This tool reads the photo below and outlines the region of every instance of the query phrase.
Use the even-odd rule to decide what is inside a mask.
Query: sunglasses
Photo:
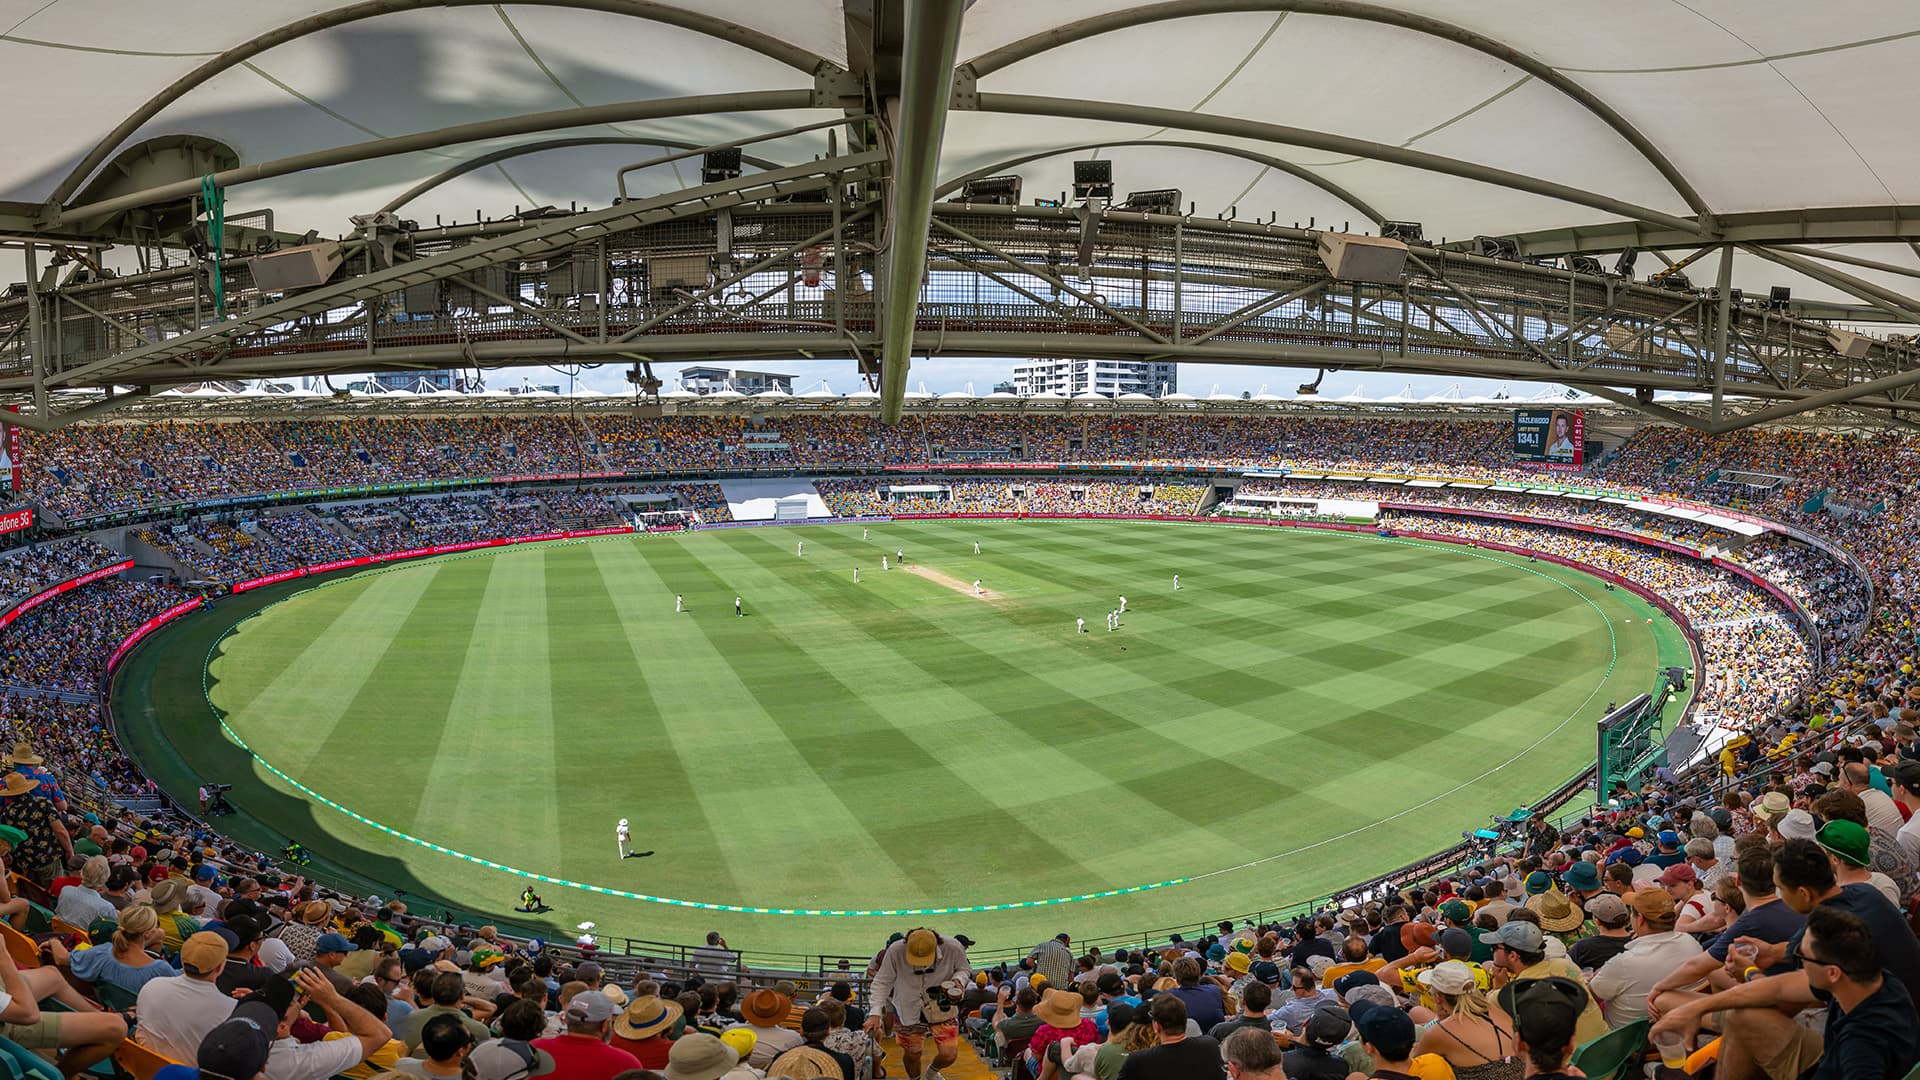
[[[1785,958],[1789,964],[1815,964],[1833,966],[1833,962],[1823,960],[1805,952],[1799,942],[1794,942],[1789,948]]]

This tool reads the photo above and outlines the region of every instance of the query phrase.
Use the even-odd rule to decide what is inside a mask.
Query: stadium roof
[[[1912,138],[1920,14],[1895,0],[1824,6],[1773,0],[1549,5],[1519,0],[1422,0],[1390,6],[1341,0],[784,0],[554,0],[502,5],[456,0],[177,2],[0,0],[0,80],[15,101],[0,169],[0,235],[46,235],[103,218],[79,213],[217,169],[229,188],[228,219],[271,206],[281,232],[345,233],[348,217],[389,205],[420,221],[499,215],[506,206],[607,205],[621,188],[618,169],[661,154],[821,123],[871,107],[899,109],[892,181],[921,209],[933,188],[972,173],[1019,172],[1029,197],[1068,191],[1076,157],[1111,160],[1117,192],[1175,188],[1194,213],[1372,231],[1382,219],[1423,222],[1429,237],[1518,236],[1527,254],[1797,241],[1846,246],[1820,254],[1855,260],[1845,271],[1783,253],[1741,259],[1731,281],[1755,294],[1774,284],[1848,306],[1817,317],[1860,323],[1920,323],[1920,304],[1904,298],[1920,268],[1920,139]],[[752,168],[802,164],[828,152],[827,126],[748,145]],[[681,191],[700,179],[689,159],[651,166],[623,179],[631,195]],[[1695,281],[1714,281],[1723,246],[1693,265]],[[895,355],[907,329],[889,325],[887,355]]]
[[[1449,158],[1590,191],[1674,216],[1920,203],[1920,144],[1890,124],[1920,104],[1909,70],[1920,57],[1920,23],[1911,4],[1874,0],[1834,7],[1767,0],[1747,3],[1550,5],[1514,0],[1393,4],[1184,0],[1178,2],[978,0],[966,10],[955,52],[983,106],[950,114],[940,168],[946,177],[1025,154],[1083,145],[1113,159],[1119,187],[1177,186],[1203,213],[1279,211],[1285,220],[1365,221],[1362,209],[1277,167],[1174,144],[1195,137],[1161,124],[1006,114],[988,98],[1015,95],[1142,106],[1291,126]],[[183,132],[220,140],[254,163],[345,143],[569,107],[763,90],[814,90],[817,74],[863,69],[873,0],[654,2],[595,0],[510,5],[252,0],[247,4],[0,1],[0,68],[16,99],[37,88],[38,105],[10,114],[0,197],[38,204],[123,120],[145,118],[109,149]],[[1394,218],[1426,220],[1451,236],[1571,228],[1623,215],[1355,154],[1202,134],[1200,142],[1278,156]],[[560,151],[473,174],[423,198],[413,213],[459,215],[515,198],[530,205],[610,199],[612,167],[645,155],[608,147]],[[249,187],[245,197],[338,224],[492,143],[483,141]],[[696,143],[829,117],[827,109],[725,111],[553,133],[681,139]],[[1068,189],[1071,153],[1024,164],[1029,193]],[[777,161],[801,161],[825,142],[817,133],[760,150]]]

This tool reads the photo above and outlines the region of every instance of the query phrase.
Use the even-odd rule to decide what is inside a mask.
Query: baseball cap
[[[1835,771],[1835,766],[1830,762],[1822,761],[1816,763],[1808,770],[1810,774],[1830,777],[1834,775]]]
[[[1645,831],[1641,828],[1636,826],[1628,829],[1625,834],[1629,838],[1637,840],[1645,837]]]
[[[1635,913],[1650,923],[1662,925],[1671,925],[1676,919],[1675,905],[1671,896],[1663,891],[1655,889],[1640,889],[1633,894],[1631,906]]]
[[[230,1017],[210,1030],[203,1038],[197,1050],[196,1065],[203,1075],[210,1074],[242,1080],[250,1080],[265,1068],[281,1017],[272,1013],[269,1005],[259,1002],[244,1002],[235,1008]]]
[[[1379,985],[1379,978],[1371,972],[1361,970],[1348,973],[1334,980],[1333,986],[1339,996],[1345,998],[1353,990],[1366,985]]]
[[[1488,945],[1503,945],[1521,952],[1536,953],[1544,951],[1544,935],[1541,928],[1529,922],[1518,920],[1509,920],[1498,929],[1482,935],[1481,942]]]
[[[593,983],[601,979],[603,975],[603,968],[595,961],[584,961],[574,967],[574,978],[579,981]]]
[[[1344,1009],[1331,1004],[1317,1009],[1306,1023],[1304,1030],[1305,1037],[1309,1043],[1322,1047],[1334,1047],[1345,1041],[1352,1026],[1349,1013]]]
[[[1366,1010],[1356,1021],[1359,1035],[1363,1042],[1387,1046],[1411,1046],[1416,1038],[1415,1025],[1407,1013],[1397,1008],[1377,1007]]]
[[[1578,1021],[1587,1004],[1587,990],[1578,983],[1565,977],[1555,976],[1546,978],[1522,980],[1514,984],[1513,996],[1515,1026],[1520,1037],[1531,1046],[1547,1049],[1571,1047]]]
[[[180,955],[183,967],[191,974],[204,976],[220,970],[226,962],[230,951],[227,941],[219,934],[207,930],[192,934],[182,945]]]
[[[472,1064],[472,1074],[475,1080],[514,1080],[553,1073],[558,1066],[551,1056],[523,1041],[495,1038],[482,1043],[472,1049],[464,1060]],[[709,1034],[702,1036],[719,1046],[719,1040]],[[732,1056],[721,1044],[721,1050]]]
[[[209,864],[203,864],[195,870],[193,877],[196,882],[212,882],[218,877],[217,869]]]
[[[1468,923],[1472,917],[1472,909],[1464,900],[1448,900],[1439,906],[1439,912],[1446,919],[1459,923]]]
[[[437,955],[453,947],[451,942],[448,938],[437,935],[431,935],[421,940],[417,948],[431,954]]]
[[[1420,973],[1417,978],[1420,983],[1439,993],[1454,995],[1465,993],[1476,985],[1477,980],[1472,968],[1459,960],[1448,960]]]
[[[1663,829],[1658,833],[1656,838],[1659,845],[1666,847],[1678,847],[1681,842],[1679,835],[1676,831],[1669,829]]]
[[[1586,912],[1598,923],[1609,928],[1618,928],[1626,925],[1628,915],[1626,903],[1617,895],[1609,892],[1603,892],[1588,900],[1585,906]]]
[[[1920,761],[1908,760],[1900,763],[1892,768],[1890,775],[1892,780],[1911,791],[1920,791]]]
[[[1832,820],[1821,827],[1815,835],[1816,842],[1831,854],[1845,862],[1858,867],[1870,866],[1870,838],[1867,830],[1854,822],[1842,820]]]
[[[328,932],[319,936],[315,946],[315,954],[340,953],[358,951],[358,946],[339,933]]]
[[[1446,953],[1450,958],[1461,959],[1468,957],[1473,950],[1474,942],[1472,934],[1463,928],[1451,927],[1438,934],[1437,941],[1440,949]]]
[[[1683,883],[1697,883],[1698,879],[1694,870],[1688,863],[1677,863],[1663,871],[1657,880],[1663,887]]]
[[[919,928],[910,932],[905,939],[905,958],[911,967],[925,967],[933,964],[938,956],[938,937],[931,929]]]
[[[969,949],[976,944],[975,940],[964,934],[957,934],[952,938],[963,947]]]
[[[569,1022],[588,1023],[598,1023],[610,1020],[614,1014],[613,1002],[604,993],[588,990],[575,995],[571,1000],[566,1011],[566,1017]]]

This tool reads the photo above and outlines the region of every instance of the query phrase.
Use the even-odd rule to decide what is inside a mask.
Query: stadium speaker
[[[1827,339],[1829,346],[1837,353],[1850,359],[1864,358],[1870,350],[1873,339],[1848,331],[1834,328],[1827,331]]]
[[[1423,226],[1420,222],[1400,221],[1386,221],[1381,223],[1381,235],[1386,238],[1408,243],[1424,243]]]
[[[343,262],[342,246],[336,241],[321,241],[283,249],[254,257],[250,266],[256,287],[265,292],[284,292],[317,286],[326,282]]]
[[[1408,254],[1408,245],[1400,240],[1346,233],[1323,232],[1317,235],[1316,252],[1330,274],[1338,280],[1388,284],[1396,284],[1400,282]]]
[[[440,301],[441,281],[434,281],[406,287],[404,291],[404,300],[405,310],[412,315],[438,315],[440,311]]]
[[[650,281],[653,289],[659,291],[678,289],[698,290],[707,287],[710,259],[705,255],[682,255],[678,256],[655,256],[649,260]]]

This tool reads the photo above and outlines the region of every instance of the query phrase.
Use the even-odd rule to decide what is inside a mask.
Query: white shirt
[[[189,886],[187,890],[188,900],[187,906],[196,918],[209,919],[215,915],[219,905],[224,899],[218,892],[196,883]]]
[[[264,1074],[271,1080],[326,1080],[360,1064],[364,1057],[362,1045],[357,1038],[334,1039],[305,1044],[290,1037],[273,1041]]]
[[[224,994],[213,983],[183,976],[154,978],[141,987],[137,996],[138,1025],[135,1034],[136,1041],[177,1061],[190,1062],[196,1059],[199,1046],[207,1033],[230,1017],[236,1005],[236,1000]]]
[[[1869,830],[1885,829],[1889,834],[1898,834],[1906,824],[1892,798],[1878,789],[1870,787],[1859,794],[1865,806]]]
[[[1634,938],[1622,953],[1602,965],[1588,981],[1593,996],[1603,1001],[1602,1012],[1609,1026],[1616,1028],[1647,1016],[1647,998],[1654,985],[1704,950],[1691,935],[1668,931]]]
[[[83,885],[71,885],[61,891],[55,906],[55,915],[66,922],[84,930],[97,918],[117,919],[117,910],[96,891]]]
[[[1920,813],[1916,813],[1913,818],[1904,823],[1895,835],[1897,840],[1911,862],[1920,863]]]
[[[901,1025],[914,1025],[922,1022],[920,1002],[926,988],[956,980],[971,981],[971,969],[965,950],[958,942],[942,936],[931,970],[925,973],[915,972],[907,962],[905,940],[896,942],[883,953],[871,986],[871,996],[875,1009],[891,1004]]]

